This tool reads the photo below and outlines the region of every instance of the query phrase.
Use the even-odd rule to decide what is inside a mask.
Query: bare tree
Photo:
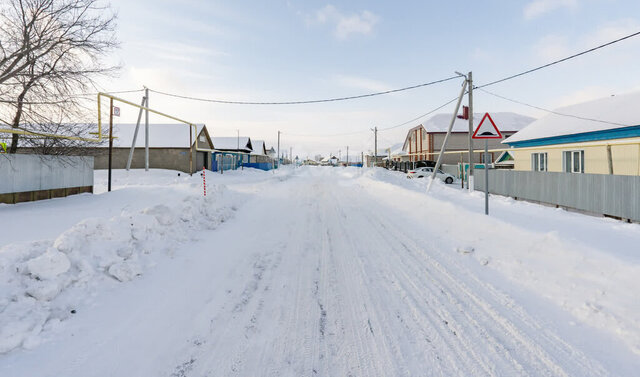
[[[0,122],[41,136],[22,137],[22,144],[40,153],[65,153],[85,145],[82,141],[46,137],[47,134],[63,134],[69,136],[86,137],[90,127],[83,123],[87,111],[85,97],[77,94],[95,89],[97,77],[114,74],[119,67],[105,64],[108,53],[114,50],[118,45],[114,35],[115,15],[108,6],[97,0],[8,0],[1,9],[0,22],[0,95],[2,99]],[[13,133],[8,153],[17,152],[20,135]]]

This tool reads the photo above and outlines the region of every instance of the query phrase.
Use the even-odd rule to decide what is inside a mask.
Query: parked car
[[[433,175],[433,167],[423,167],[411,170],[407,173],[407,178],[422,178]],[[446,173],[439,169],[436,175],[436,177],[442,180],[447,184],[451,184],[455,181],[455,177],[453,175]]]
[[[420,160],[422,161],[418,161],[414,162],[415,169],[416,168],[428,167],[432,168],[436,166],[436,161],[426,160]]]

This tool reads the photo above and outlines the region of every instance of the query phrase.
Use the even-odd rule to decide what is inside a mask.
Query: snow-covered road
[[[215,229],[202,231],[197,241],[189,241],[126,288],[104,291],[94,305],[79,311],[63,332],[32,350],[22,350],[0,357],[0,375],[15,376],[481,376],[577,376],[632,375],[640,365],[638,357],[612,335],[578,322],[567,311],[486,266],[489,261],[471,258],[472,247],[456,249],[455,233],[444,234],[425,221],[426,202],[415,202],[415,213],[400,210],[393,202],[413,199],[398,186],[399,197],[381,200],[388,193],[366,184],[357,170],[305,169],[252,182],[227,182],[240,204],[234,216]]]

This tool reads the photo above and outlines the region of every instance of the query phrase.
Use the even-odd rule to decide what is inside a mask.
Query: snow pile
[[[224,186],[208,185],[206,198],[193,191],[174,190],[172,196],[166,198],[166,203],[153,205],[142,210],[128,211],[125,207],[119,215],[109,218],[87,218],[61,234],[54,240],[10,244],[0,249],[0,354],[21,346],[30,349],[41,342],[41,333],[52,330],[75,313],[77,307],[98,289],[134,279],[153,265],[157,255],[171,255],[180,243],[198,238],[198,231],[214,228],[231,216],[232,210],[224,204]]]
[[[626,343],[633,352],[640,355],[640,296],[634,288],[640,284],[640,257],[637,246],[640,242],[640,226],[603,218],[594,217],[492,195],[489,218],[484,215],[484,193],[460,190],[458,185],[446,185],[436,179],[429,196],[425,195],[428,180],[406,179],[405,174],[381,169],[367,169],[360,175],[360,184],[382,201],[394,198],[393,206],[409,221],[428,222],[427,238],[436,236],[438,245],[447,245],[453,254],[461,258],[474,258],[478,264],[493,269],[512,281],[550,300],[573,316],[576,320],[614,335]],[[351,171],[343,174],[355,176],[359,174]]]

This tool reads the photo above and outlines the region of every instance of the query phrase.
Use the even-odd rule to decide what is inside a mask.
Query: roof
[[[233,151],[237,151],[239,146],[241,151],[251,152],[252,148],[252,143],[249,137],[213,137],[212,141],[214,149],[218,150]]]
[[[265,142],[262,140],[253,140],[252,143],[253,150],[252,154],[257,155],[266,155],[266,151]]]
[[[505,140],[504,143],[511,144],[540,139],[555,138],[563,136],[614,131],[610,138],[615,138],[614,134],[624,134],[623,129],[640,125],[640,110],[637,105],[640,101],[640,92],[626,94],[607,97],[560,108],[553,111],[558,114],[552,113],[541,118]],[[562,143],[559,139],[546,144],[557,144]],[[583,118],[589,118],[590,120],[566,116],[571,115]],[[603,138],[592,139],[590,140],[602,140]],[[567,142],[567,138],[561,138]],[[612,122],[607,123],[601,121]]]
[[[536,120],[534,118],[511,112],[490,112],[491,117],[500,131],[520,131]],[[422,124],[427,132],[447,132],[451,120],[452,114],[443,113],[435,115]],[[451,132],[468,132],[469,128],[469,124],[468,120],[456,118]],[[484,116],[484,113],[474,113],[473,119],[474,123],[474,131]]]
[[[194,129],[186,124],[149,124],[149,147],[154,148],[190,148],[190,129]],[[131,147],[135,131],[136,124],[114,124],[113,129],[113,134],[114,138],[113,143],[113,147]],[[145,129],[144,124],[140,124],[136,140],[136,147],[145,148]],[[206,126],[202,124],[197,125],[197,134],[191,135],[194,143],[195,139]],[[108,136],[101,146],[102,147],[108,147]],[[108,134],[108,128],[103,126],[102,132]]]

